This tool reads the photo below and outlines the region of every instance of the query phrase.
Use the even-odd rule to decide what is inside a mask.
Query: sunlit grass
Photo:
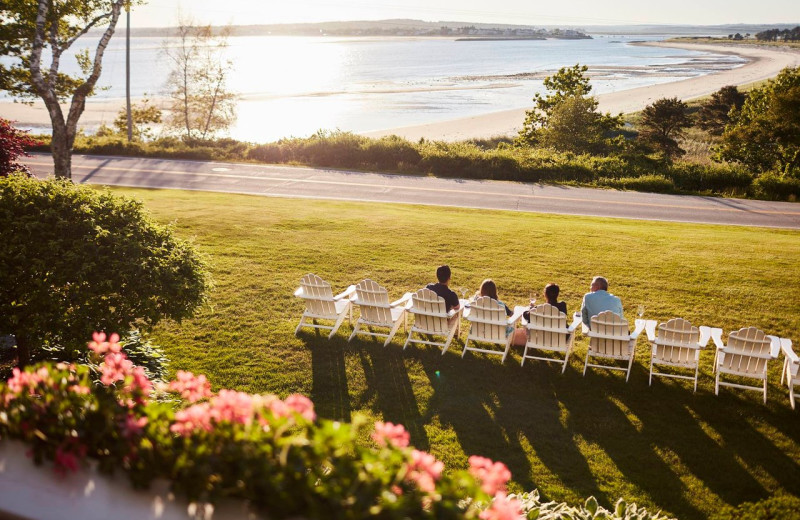
[[[357,414],[406,424],[415,446],[431,451],[450,467],[464,466],[471,453],[505,461],[513,473],[513,490],[539,489],[549,499],[576,501],[592,494],[608,507],[619,497],[687,519],[706,517],[722,505],[755,500],[780,492],[800,495],[800,412],[791,412],[786,390],[778,386],[780,362],[772,364],[768,406],[761,405],[759,394],[726,389],[714,397],[710,349],[703,353],[699,392],[693,395],[689,381],[659,380],[647,387],[648,347],[640,340],[633,372],[627,385],[620,373],[592,372],[581,378],[585,339],[578,337],[576,353],[564,375],[554,366],[530,362],[520,368],[518,348],[502,366],[498,358],[470,353],[462,360],[460,341],[443,357],[438,349],[415,346],[402,351],[403,333],[387,348],[367,338],[347,343],[348,324],[331,341],[311,332],[293,335],[303,305],[291,295],[303,273],[314,272],[329,280],[336,291],[369,276],[387,287],[393,299],[432,280],[434,267],[446,261],[454,270],[453,284],[475,290],[483,278],[492,277],[508,305],[524,303],[530,291],[553,281],[559,283],[570,312],[576,310],[593,274],[603,274],[611,280],[611,291],[621,297],[632,322],[637,304],[647,305],[645,318],[685,317],[694,323],[732,329],[750,325],[800,341],[800,278],[800,233],[791,231],[396,205],[341,203],[171,191],[117,190],[143,200],[160,221],[174,222],[180,236],[194,237],[199,248],[209,256],[216,285],[210,304],[195,320],[159,327],[153,337],[170,355],[173,370],[187,369],[207,374],[215,385],[256,392],[302,392],[312,397],[321,416],[349,421]]]

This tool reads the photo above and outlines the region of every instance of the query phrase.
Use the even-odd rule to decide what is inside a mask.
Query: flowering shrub
[[[553,503],[541,503],[536,492],[516,497],[505,493],[511,474],[505,465],[480,456],[469,457],[469,469],[445,472],[444,464],[432,454],[409,447],[410,436],[403,426],[381,421],[369,426],[362,418],[346,424],[317,418],[311,400],[297,393],[282,400],[273,395],[254,395],[225,389],[213,394],[207,378],[179,370],[174,381],[153,385],[144,370],[129,361],[116,336],[96,333],[89,345],[91,368],[85,365],[43,363],[21,370],[16,368],[8,382],[0,385],[0,437],[16,438],[28,444],[35,463],[52,462],[57,473],[67,476],[91,458],[97,461],[99,470],[108,473],[120,468],[127,473],[135,487],[147,487],[155,477],[170,478],[173,490],[193,502],[213,503],[224,497],[246,500],[258,511],[271,518],[455,518],[488,520],[539,519],[665,519],[620,502],[613,513],[598,507],[592,497],[581,509]],[[173,393],[188,405],[175,411],[171,402],[152,399],[158,393]],[[374,428],[371,435],[376,446],[363,446],[355,442],[366,428]]]
[[[359,419],[352,424],[317,419],[312,401],[298,393],[281,400],[273,395],[254,395],[225,389],[212,394],[207,378],[179,370],[173,382],[153,386],[143,369],[132,364],[121,347],[118,336],[96,333],[89,345],[91,361],[100,378],[92,378],[91,368],[83,365],[43,363],[14,372],[9,382],[0,385],[0,436],[19,439],[29,445],[34,462],[52,461],[56,472],[66,475],[78,469],[88,457],[98,461],[98,468],[105,473],[123,469],[136,487],[146,487],[156,476],[171,479],[173,490],[192,501],[213,502],[225,497],[240,498],[271,518],[295,517],[356,518],[370,517],[407,518],[469,518],[496,519],[519,518],[520,502],[505,497],[505,485],[511,475],[505,465],[478,456],[470,460],[471,470],[445,472],[443,463],[429,453],[409,448],[409,434],[402,425],[377,422],[372,435],[376,446],[360,446],[356,441],[363,429],[374,427]],[[177,394],[187,403],[176,411],[171,403],[152,399],[159,392]]]

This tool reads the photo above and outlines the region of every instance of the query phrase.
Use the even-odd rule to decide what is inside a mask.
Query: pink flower
[[[504,492],[499,492],[495,497],[489,508],[481,512],[479,516],[480,520],[521,520],[525,518],[522,507],[522,503],[518,500],[514,499],[508,499]]]
[[[88,344],[89,348],[98,354],[102,355],[108,352],[115,353],[119,353],[121,350],[121,346],[119,343],[119,338],[118,334],[112,334],[108,340],[110,341],[106,341],[107,338],[105,333],[101,332],[95,332],[93,335],[93,341]]]
[[[139,391],[147,395],[149,395],[153,387],[152,383],[147,376],[144,368],[138,366],[133,368],[131,373],[132,379],[131,386],[131,390],[135,391]]]
[[[474,477],[480,481],[482,490],[489,495],[493,496],[499,491],[505,491],[505,485],[511,477],[511,474],[507,467],[501,462],[494,462],[488,458],[477,456],[470,456],[469,461],[470,467],[469,471]]]
[[[176,379],[169,383],[168,390],[180,393],[182,397],[191,403],[193,403],[211,396],[210,384],[204,375],[195,376],[193,373],[187,371],[179,370],[176,375]]]
[[[140,417],[138,418],[132,414],[128,414],[125,419],[122,425],[123,434],[127,439],[141,434],[144,427],[148,422],[148,417]]]
[[[309,421],[314,421],[316,418],[313,402],[308,398],[300,394],[292,394],[286,398],[284,402],[289,408]]]
[[[411,455],[412,459],[408,466],[409,470],[406,478],[411,481],[416,483],[421,490],[428,493],[433,493],[435,490],[435,482],[438,481],[444,468],[444,464],[440,461],[437,461],[434,456],[426,452],[417,450],[413,450]]]
[[[170,427],[170,431],[182,435],[188,435],[197,430],[211,431],[212,427],[211,420],[210,403],[199,403],[179,411],[175,415],[175,421]]]
[[[231,390],[221,390],[218,395],[211,399],[211,416],[217,422],[225,421],[242,424],[248,424],[253,420],[254,407],[253,396],[243,392],[238,392]]]
[[[396,425],[390,422],[384,422],[376,421],[375,426],[375,430],[371,438],[381,447],[389,445],[402,448],[408,446],[410,441],[410,435],[400,423]]]
[[[106,385],[110,385],[120,380],[124,380],[126,376],[131,374],[133,369],[133,363],[127,359],[124,353],[118,352],[107,353],[103,362],[100,367],[101,371],[101,382]]]
[[[62,446],[59,446],[56,450],[54,461],[54,471],[61,476],[65,476],[67,472],[77,472],[78,468],[79,456],[81,457],[85,456],[86,448],[80,444],[76,446],[78,453],[77,455],[71,451],[64,450]]]

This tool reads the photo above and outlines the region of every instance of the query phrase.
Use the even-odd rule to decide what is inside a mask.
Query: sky
[[[260,0],[149,0],[147,5],[136,7],[133,12],[132,25],[138,27],[173,26],[179,11],[192,16],[197,22],[221,25],[293,23],[352,20],[373,20],[393,18],[409,18],[430,21],[454,21],[540,25],[690,24],[699,25],[738,23],[800,23],[800,0],[794,0],[561,0],[546,2],[533,0]]]

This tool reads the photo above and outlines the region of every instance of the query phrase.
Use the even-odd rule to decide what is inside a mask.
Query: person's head
[[[490,279],[485,279],[481,284],[479,292],[480,296],[487,296],[495,300],[499,300],[498,299],[496,284]]]
[[[443,265],[437,268],[436,273],[437,279],[439,283],[446,284],[450,281],[451,275],[451,271],[448,265]]]
[[[590,289],[592,293],[599,290],[608,290],[608,282],[605,278],[600,276],[597,276],[593,278]]]
[[[560,290],[559,286],[554,283],[550,283],[545,286],[544,292],[545,298],[548,304],[554,305],[558,302],[558,298]]]

